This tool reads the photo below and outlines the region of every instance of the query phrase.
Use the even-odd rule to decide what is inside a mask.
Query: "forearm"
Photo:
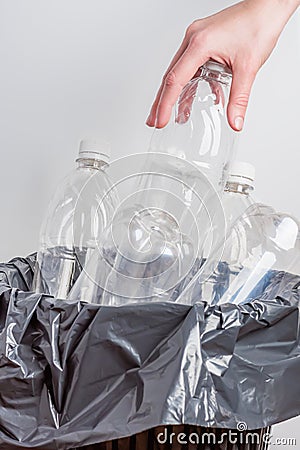
[[[300,5],[300,0],[276,0],[280,5],[282,7],[290,11],[291,15]]]

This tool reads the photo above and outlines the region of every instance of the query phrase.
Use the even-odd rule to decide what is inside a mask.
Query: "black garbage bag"
[[[184,425],[241,430],[241,425],[249,430],[260,429],[300,414],[300,393],[299,282],[293,284],[287,295],[267,300],[257,300],[249,304],[238,306],[232,304],[212,306],[200,301],[192,307],[169,303],[161,303],[107,307],[81,302],[68,302],[29,292],[32,280],[35,257],[16,258],[0,267],[0,449],[11,450],[22,448],[64,450],[134,435],[148,429],[165,425]]]

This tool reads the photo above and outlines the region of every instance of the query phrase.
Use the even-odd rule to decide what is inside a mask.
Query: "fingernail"
[[[238,116],[235,118],[235,122],[234,122],[236,130],[241,131],[243,127],[244,122],[244,118],[242,116]]]
[[[147,126],[148,125],[152,125],[152,118],[151,113],[150,113],[146,121]]]

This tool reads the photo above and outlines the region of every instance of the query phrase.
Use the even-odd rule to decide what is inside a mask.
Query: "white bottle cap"
[[[102,139],[85,139],[80,142],[78,157],[77,159],[93,159],[107,163],[109,162],[110,158],[110,144],[106,141]]]
[[[231,165],[229,169],[229,174],[228,181],[229,183],[233,183],[246,184],[250,186],[253,186],[255,178],[255,167],[251,164],[246,162],[240,161],[234,161]]]

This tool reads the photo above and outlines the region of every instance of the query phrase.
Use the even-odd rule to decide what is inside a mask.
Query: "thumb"
[[[229,102],[227,110],[227,114],[229,125],[236,131],[241,131],[244,125],[244,121],[249,99],[252,86],[255,79],[256,73],[255,71],[247,70],[247,68],[241,68],[237,67],[233,72],[233,77],[230,95]]]

